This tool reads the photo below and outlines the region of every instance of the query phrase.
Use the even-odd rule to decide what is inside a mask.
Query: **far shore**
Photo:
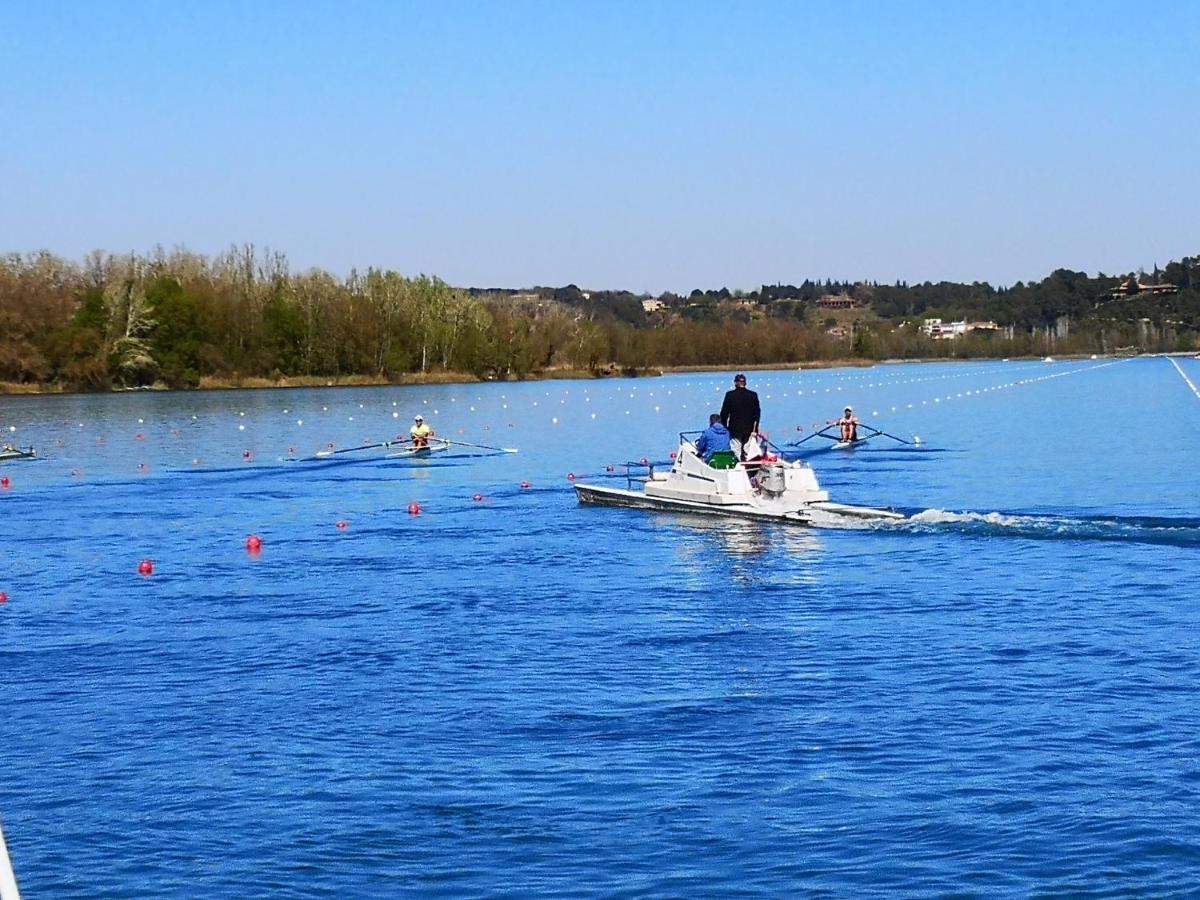
[[[548,369],[518,377],[480,377],[468,372],[446,371],[404,374],[390,377],[359,375],[333,377],[323,376],[294,376],[275,379],[256,377],[203,377],[195,388],[173,389],[161,384],[135,388],[113,388],[108,391],[85,391],[67,390],[55,384],[0,382],[0,396],[143,392],[248,390],[327,387],[335,388],[489,383],[518,383],[523,381],[578,380],[600,381],[617,378],[657,377],[669,374],[731,373],[741,371],[815,370],[839,368],[868,368],[880,365],[1001,361],[994,357],[955,357],[948,358],[893,359],[879,360],[852,358],[715,366],[670,366],[598,370],[567,368]],[[1091,354],[1062,354],[1054,359],[1093,359]],[[1003,358],[1019,360],[1039,360],[1040,356]],[[1093,358],[1109,358],[1123,354],[1109,354]],[[1192,352],[1174,354],[1153,354],[1191,356]]]

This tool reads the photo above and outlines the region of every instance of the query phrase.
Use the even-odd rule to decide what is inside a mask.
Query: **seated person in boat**
[[[721,422],[721,416],[717,414],[711,414],[709,422],[709,426],[695,442],[696,451],[706,463],[711,462],[713,455],[719,452],[729,452],[731,448],[731,434]]]
[[[433,430],[424,420],[422,415],[419,414],[414,417],[414,424],[410,430],[410,435],[414,449],[428,448],[430,439],[436,434]]]
[[[841,440],[844,442],[858,441],[857,428],[860,422],[854,415],[851,407],[846,407],[842,418],[835,423],[840,427]]]

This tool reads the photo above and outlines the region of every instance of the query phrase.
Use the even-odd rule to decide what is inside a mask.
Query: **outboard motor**
[[[777,462],[769,465],[764,465],[760,470],[757,481],[760,489],[765,493],[772,496],[780,496],[786,489],[786,477],[785,468],[782,463]]]

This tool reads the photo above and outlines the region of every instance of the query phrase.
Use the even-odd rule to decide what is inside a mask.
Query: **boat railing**
[[[635,485],[642,486],[654,479],[654,463],[647,461],[626,461],[624,465],[628,489],[633,490]]]
[[[756,439],[761,447],[779,459],[784,459],[783,451],[768,438],[758,435]],[[690,443],[694,446],[697,438],[705,432],[698,430],[697,431],[679,432],[680,444]],[[747,468],[756,469],[761,465],[762,460],[743,460],[742,464]]]

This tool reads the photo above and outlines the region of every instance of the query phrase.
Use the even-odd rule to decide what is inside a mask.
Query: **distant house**
[[[993,321],[978,321],[967,324],[967,332],[976,332],[995,333],[1000,331],[1001,327]]]
[[[968,326],[966,320],[946,323],[939,318],[926,318],[921,328],[922,333],[935,340],[953,339],[968,332]]]
[[[865,308],[869,305],[866,301],[855,298],[845,294],[827,294],[817,299],[817,308],[825,310],[848,310]]]
[[[658,299],[652,298],[648,299],[644,299],[641,301],[644,312],[648,314],[653,313],[662,309],[666,308],[666,303]]]
[[[1117,288],[1109,292],[1109,296],[1115,299],[1121,299],[1138,296],[1151,295],[1168,295],[1178,293],[1178,288],[1172,284],[1143,284],[1136,278],[1132,277],[1122,282]]]
[[[964,320],[953,322],[944,322],[939,318],[930,318],[925,320],[920,330],[925,335],[935,340],[954,339],[971,332],[979,332],[987,334],[998,333],[1003,329],[993,321],[978,321],[969,323]]]

